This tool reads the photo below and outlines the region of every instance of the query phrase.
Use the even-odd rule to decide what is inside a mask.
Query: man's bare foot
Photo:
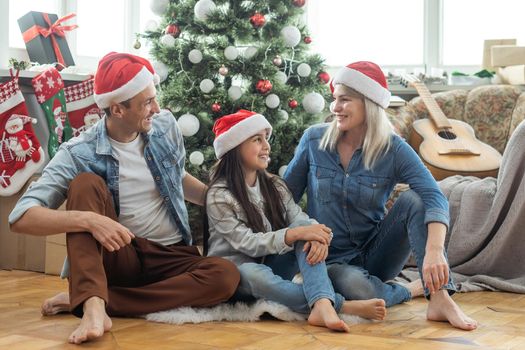
[[[68,340],[71,343],[78,344],[101,337],[105,332],[111,330],[112,323],[105,310],[105,300],[95,296],[86,300],[83,306],[84,314],[78,327],[70,336]]]
[[[346,314],[356,315],[367,319],[378,320],[382,320],[386,317],[386,312],[385,301],[382,299],[370,299],[368,300],[355,300],[345,301],[341,311]]]
[[[418,279],[405,285],[405,287],[409,289],[412,298],[419,297],[424,295],[424,288],[421,279]]]
[[[427,311],[427,319],[433,321],[444,321],[448,322],[453,326],[457,328],[469,331],[477,328],[477,321],[465,315],[463,311],[459,307],[451,298],[446,290],[441,290],[431,295],[431,296]]]
[[[337,331],[346,332],[350,331],[349,327],[344,321],[340,319],[332,305],[331,300],[324,298],[316,301],[309,317],[308,318],[308,322],[310,325],[324,327]]]
[[[54,296],[45,300],[41,307],[41,314],[44,316],[50,316],[55,315],[62,312],[70,312],[69,294],[65,292],[61,292]]]

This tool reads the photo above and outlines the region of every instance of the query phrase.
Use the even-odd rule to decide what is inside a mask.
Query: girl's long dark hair
[[[224,179],[227,187],[234,197],[240,204],[246,215],[248,221],[246,224],[255,232],[266,232],[262,217],[254,204],[250,201],[246,186],[245,178],[242,166],[242,162],[238,146],[225,154],[213,167],[211,171],[210,188],[219,180]],[[276,177],[271,175],[264,170],[257,171],[257,176],[260,186],[261,193],[264,199],[265,206],[264,211],[266,216],[270,222],[273,230],[281,229],[288,226],[285,215],[285,208],[281,196],[276,186],[286,186],[283,181],[279,181]],[[207,237],[208,233],[205,229],[204,245],[207,249]]]

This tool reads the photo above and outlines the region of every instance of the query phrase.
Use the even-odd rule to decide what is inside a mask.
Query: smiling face
[[[340,132],[355,131],[363,131],[366,127],[366,114],[364,98],[354,91],[341,84],[337,84],[334,89],[333,96],[334,100],[332,104],[332,111],[335,115],[335,119],[337,120],[337,127]]]
[[[258,170],[263,170],[267,168],[270,158],[269,156],[271,148],[267,139],[268,135],[266,130],[263,130],[252,136],[238,146],[243,167],[246,173],[252,173]]]

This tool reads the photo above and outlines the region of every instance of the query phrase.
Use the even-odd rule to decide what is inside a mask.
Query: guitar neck
[[[431,118],[435,124],[438,129],[448,129],[452,128],[450,123],[448,119],[432,96],[426,85],[420,82],[414,82],[413,85],[423,101],[429,112]]]

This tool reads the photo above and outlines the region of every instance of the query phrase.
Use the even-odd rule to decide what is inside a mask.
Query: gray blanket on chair
[[[453,176],[440,181],[439,186],[449,201],[451,221],[446,243],[450,265],[453,272],[453,276],[461,291],[494,290],[521,293],[525,293],[525,122],[522,122],[515,130],[505,150],[497,179],[491,178],[480,179],[473,177]],[[410,279],[418,278],[417,272],[406,270],[402,272]]]

